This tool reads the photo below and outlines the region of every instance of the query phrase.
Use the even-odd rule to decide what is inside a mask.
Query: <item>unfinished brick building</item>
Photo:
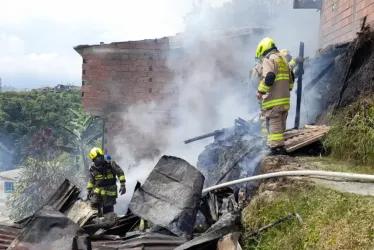
[[[177,109],[179,90],[175,82],[176,74],[181,82],[188,72],[200,59],[209,57],[223,66],[219,70],[228,74],[235,75],[237,71],[247,72],[232,66],[238,64],[233,62],[234,57],[230,54],[231,48],[226,54],[221,50],[226,46],[237,46],[235,39],[250,46],[249,37],[254,34],[261,34],[263,29],[242,28],[223,32],[215,32],[208,35],[209,41],[202,39],[200,43],[201,51],[196,55],[186,55],[182,44],[185,39],[181,35],[171,38],[124,42],[94,45],[80,45],[74,48],[82,57],[82,101],[84,113],[102,117],[106,120],[104,127],[104,150],[111,154],[120,154],[116,149],[115,138],[125,138],[120,142],[125,145],[136,159],[151,157],[158,153],[154,150],[163,146],[162,131],[173,123],[173,109]],[[169,103],[166,109],[164,105],[151,111],[158,112],[164,118],[158,125],[159,136],[153,141],[137,130],[135,125],[127,121],[123,112],[133,105],[152,102],[160,103],[167,98]],[[210,44],[214,41],[220,43],[215,51],[204,49],[204,43]],[[169,60],[174,60],[172,68],[167,66]],[[210,55],[221,53],[221,58]]]

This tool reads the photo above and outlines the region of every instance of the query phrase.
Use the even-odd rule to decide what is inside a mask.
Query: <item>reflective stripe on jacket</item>
[[[102,196],[113,196],[117,197],[116,176],[121,183],[123,183],[126,181],[123,170],[113,161],[109,161],[106,166],[96,166],[92,163],[89,170],[90,171],[89,180],[87,188],[90,193],[93,189],[93,193],[98,194]]]
[[[262,102],[262,109],[266,110],[278,106],[283,106],[284,110],[289,110],[290,106],[290,92],[293,88],[293,83],[290,70],[291,70],[285,58],[278,53],[271,53],[264,58],[263,59],[263,77],[260,82],[258,89],[261,92],[266,93],[264,100]],[[274,82],[271,86],[267,86],[264,81],[265,77],[269,72],[273,72],[275,74],[275,78]]]

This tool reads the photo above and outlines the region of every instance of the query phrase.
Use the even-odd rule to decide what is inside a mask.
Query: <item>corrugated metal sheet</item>
[[[88,234],[103,235],[114,235],[125,236],[127,232],[134,228],[139,224],[140,220],[140,218],[132,214],[127,214],[129,215],[122,216],[113,221],[111,220],[106,220],[100,221],[93,223],[87,223],[87,225],[84,225],[83,228]]]
[[[15,225],[13,226],[2,224],[0,224],[0,250],[4,250],[8,248],[14,240],[15,239],[20,235],[21,231],[22,230]]]
[[[303,129],[295,130],[293,130],[285,132],[285,147],[287,151],[288,152],[292,152],[296,150],[311,144],[319,140],[329,131],[329,127],[324,125],[320,126],[318,126],[306,125]]]
[[[151,249],[154,250],[164,250],[173,249],[185,243],[185,240],[182,238],[166,235],[154,233],[142,233],[126,238],[122,240],[111,241],[107,240],[92,241],[92,250],[125,250],[129,249],[134,250],[138,249],[145,250]]]
[[[65,213],[70,207],[70,206],[76,202],[79,196],[80,192],[79,188],[71,184],[69,180],[65,179],[64,181],[48,201],[45,205],[50,206],[55,209],[61,212],[61,213]]]

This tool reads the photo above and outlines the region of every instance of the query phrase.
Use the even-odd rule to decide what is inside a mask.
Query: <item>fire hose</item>
[[[374,175],[363,174],[345,173],[341,172],[325,171],[302,170],[301,170],[295,171],[283,171],[265,174],[248,177],[228,182],[212,186],[208,188],[202,190],[202,193],[206,193],[210,191],[243,183],[259,180],[278,177],[293,176],[318,176],[337,177],[349,179],[360,180],[370,181],[374,181]]]

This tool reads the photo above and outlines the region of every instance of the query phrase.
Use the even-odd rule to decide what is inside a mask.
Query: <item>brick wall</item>
[[[364,17],[367,16],[367,24],[374,24],[374,0],[324,0],[321,14],[320,47],[323,48],[329,45],[339,43],[350,41],[356,37],[356,33],[360,28]]]
[[[155,153],[151,150],[155,145],[147,145],[147,143],[139,143],[144,135],[137,131],[132,124],[128,122],[124,116],[127,109],[134,104],[146,104],[152,101],[157,102],[163,100],[167,95],[169,99],[174,93],[173,89],[168,89],[167,86],[170,82],[170,73],[166,66],[166,54],[169,48],[169,42],[167,38],[159,39],[95,45],[91,46],[85,45],[81,45],[74,48],[82,57],[82,103],[84,112],[96,116],[100,116],[106,119],[104,137],[104,150],[109,153],[116,154],[115,148],[119,142],[121,147],[129,147],[133,154],[140,158]],[[159,110],[165,114],[165,121],[170,119],[168,110]]]

